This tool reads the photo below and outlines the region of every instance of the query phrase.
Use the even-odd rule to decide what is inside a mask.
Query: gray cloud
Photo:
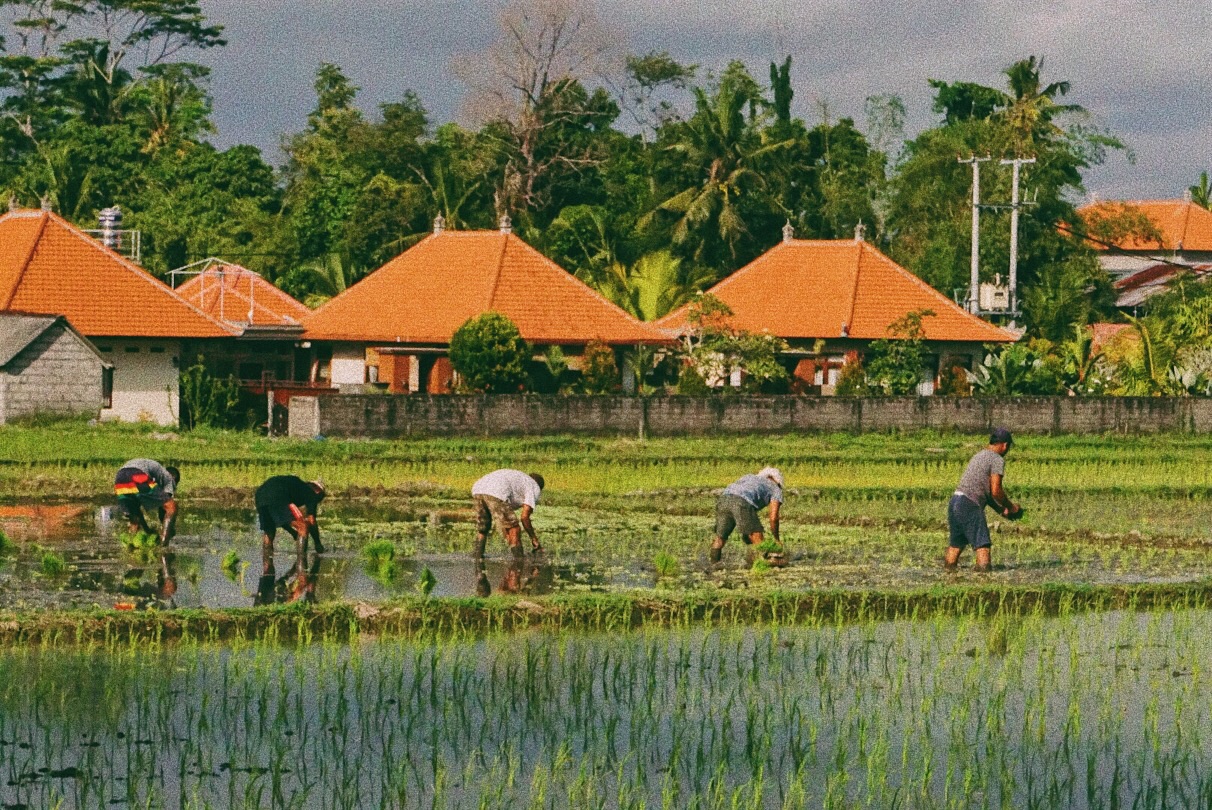
[[[667,0],[652,2],[599,0],[600,17],[627,51],[667,50],[677,59],[716,71],[739,58],[761,79],[769,62],[792,54],[797,114],[810,121],[820,118],[819,101],[828,101],[831,116],[862,118],[863,99],[872,94],[895,93],[907,102],[911,132],[932,123],[928,77],[1002,85],[1001,69],[1029,53],[1045,56],[1045,79],[1069,79],[1073,89],[1068,99],[1087,107],[1096,123],[1123,137],[1136,152],[1136,166],[1117,155],[1087,176],[1088,191],[1101,198],[1175,197],[1212,163],[1212,106],[1206,86],[1212,71],[1212,49],[1206,40],[1212,25],[1212,5],[1205,0],[1148,3],[1135,0],[1023,0],[1014,4],[990,0],[922,0],[904,4],[879,0]],[[212,68],[219,144],[253,143],[276,160],[281,134],[298,130],[313,102],[311,79],[320,61],[336,62],[363,90],[360,101],[368,111],[410,89],[417,91],[436,122],[454,119],[464,91],[448,67],[454,54],[478,52],[494,39],[501,2],[482,0],[291,0],[203,0],[205,12],[227,28],[228,47],[203,56]]]

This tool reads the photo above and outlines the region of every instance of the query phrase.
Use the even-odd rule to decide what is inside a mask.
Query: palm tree
[[[695,176],[692,184],[668,198],[640,222],[641,228],[649,225],[655,216],[665,213],[677,215],[672,235],[674,245],[683,245],[698,240],[689,254],[699,263],[710,263],[712,242],[717,239],[726,245],[731,256],[736,257],[738,243],[748,231],[740,204],[747,196],[768,184],[756,166],[762,157],[791,145],[792,140],[763,144],[745,117],[745,109],[756,102],[751,78],[747,84],[739,78],[725,77],[712,99],[700,88],[694,88],[696,112],[682,127],[682,139],[667,147]]]
[[[1203,171],[1200,175],[1198,183],[1189,187],[1189,192],[1191,197],[1191,201],[1204,208],[1212,210],[1212,187],[1210,187],[1209,174],[1207,171]]]
[[[1086,112],[1082,106],[1056,103],[1058,98],[1068,94],[1070,87],[1069,81],[1053,82],[1043,87],[1040,76],[1043,66],[1043,59],[1031,56],[1013,64],[1005,70],[1010,92],[1006,99],[1007,105],[1000,114],[1009,123],[1014,134],[1015,148],[1020,155],[1029,152],[1037,139],[1062,134],[1062,130],[1052,121],[1059,114]]]
[[[599,292],[614,303],[641,320],[652,321],[660,318],[688,302],[715,280],[715,273],[709,268],[684,262],[666,249],[642,256],[629,268],[617,262],[611,265],[596,285]]]

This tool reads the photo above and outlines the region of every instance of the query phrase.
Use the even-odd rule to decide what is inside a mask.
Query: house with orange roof
[[[671,344],[671,338],[616,306],[516,236],[504,220],[499,231],[445,231],[439,219],[432,234],[314,311],[304,319],[304,338],[331,352],[322,359],[332,384],[351,387],[375,382],[394,392],[449,393],[454,379],[447,354],[452,334],[470,318],[493,310],[515,322],[523,338],[538,350],[557,345],[571,354],[570,368],[586,344],[597,340],[622,352],[629,346]]]
[[[863,240],[796,240],[788,228],[784,232],[784,241],[708,290],[731,309],[730,326],[754,333],[769,333],[786,340],[790,348],[785,359],[798,389],[831,394],[844,364],[860,356],[872,341],[892,337],[890,326],[912,312],[930,312],[921,321],[930,355],[919,392],[931,393],[940,368],[972,368],[983,357],[985,344],[1013,342],[1016,336],[971,314]],[[680,336],[689,330],[688,304],[656,322],[658,326]]]
[[[237,332],[179,297],[163,282],[50,211],[12,210],[0,217],[0,311],[63,316],[94,345],[113,370],[112,387],[100,415],[104,418],[172,424],[178,420],[180,404],[179,368],[184,357],[195,346],[233,337]]]
[[[1119,279],[1161,263],[1192,265],[1212,263],[1212,213],[1189,199],[1172,200],[1106,201],[1085,206],[1078,211],[1088,243],[1098,253],[1100,264],[1113,278]]]

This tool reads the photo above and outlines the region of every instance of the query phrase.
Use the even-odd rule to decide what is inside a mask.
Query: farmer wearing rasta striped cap
[[[323,482],[319,480],[308,482],[294,475],[271,476],[255,492],[255,503],[259,524],[263,534],[263,561],[266,574],[272,572],[273,560],[273,541],[278,528],[285,528],[295,538],[299,564],[302,571],[309,539],[314,540],[316,553],[322,554],[326,551],[322,544],[316,519],[318,506],[326,494]]]
[[[174,537],[177,512],[175,489],[180,480],[180,472],[176,467],[163,465],[151,459],[138,458],[125,462],[115,475],[114,488],[120,506],[127,515],[131,532],[141,531],[151,533],[143,509],[157,509],[161,523],[160,544],[166,544]]]
[[[781,545],[779,530],[779,516],[783,495],[783,476],[777,468],[767,466],[754,475],[745,475],[725,488],[717,500],[715,511],[715,537],[710,548],[709,559],[714,563],[721,559],[723,546],[735,528],[747,545],[756,546],[762,544],[764,533],[758,512],[769,504],[770,510],[770,530],[775,541]]]

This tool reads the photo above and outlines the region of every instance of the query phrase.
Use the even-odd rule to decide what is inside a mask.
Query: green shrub
[[[449,356],[454,369],[461,377],[461,390],[480,393],[513,393],[524,387],[528,381],[527,366],[532,350],[522,338],[515,324],[504,315],[494,312],[488,312],[468,320],[451,337]]]
[[[183,428],[192,429],[200,426],[219,427],[236,427],[241,421],[242,413],[238,406],[241,399],[241,387],[234,375],[224,379],[215,377],[206,369],[203,355],[198,355],[195,363],[180,374],[181,423]]]
[[[6,555],[14,553],[18,547],[16,545],[11,539],[1,528],[0,530],[0,555]]]
[[[676,574],[678,566],[678,559],[673,555],[664,551],[659,551],[654,557],[654,567],[658,578],[670,577]]]
[[[45,551],[41,557],[40,566],[40,571],[45,575],[49,577],[56,577],[62,575],[67,569],[67,565],[65,559],[60,555],[53,551]]]
[[[856,358],[846,363],[840,371],[835,389],[835,395],[841,397],[859,397],[867,394],[867,383],[866,370],[861,359]]]
[[[585,348],[582,358],[582,385],[586,393],[596,395],[608,394],[619,385],[619,373],[614,352],[610,347],[598,341],[591,341]]]

